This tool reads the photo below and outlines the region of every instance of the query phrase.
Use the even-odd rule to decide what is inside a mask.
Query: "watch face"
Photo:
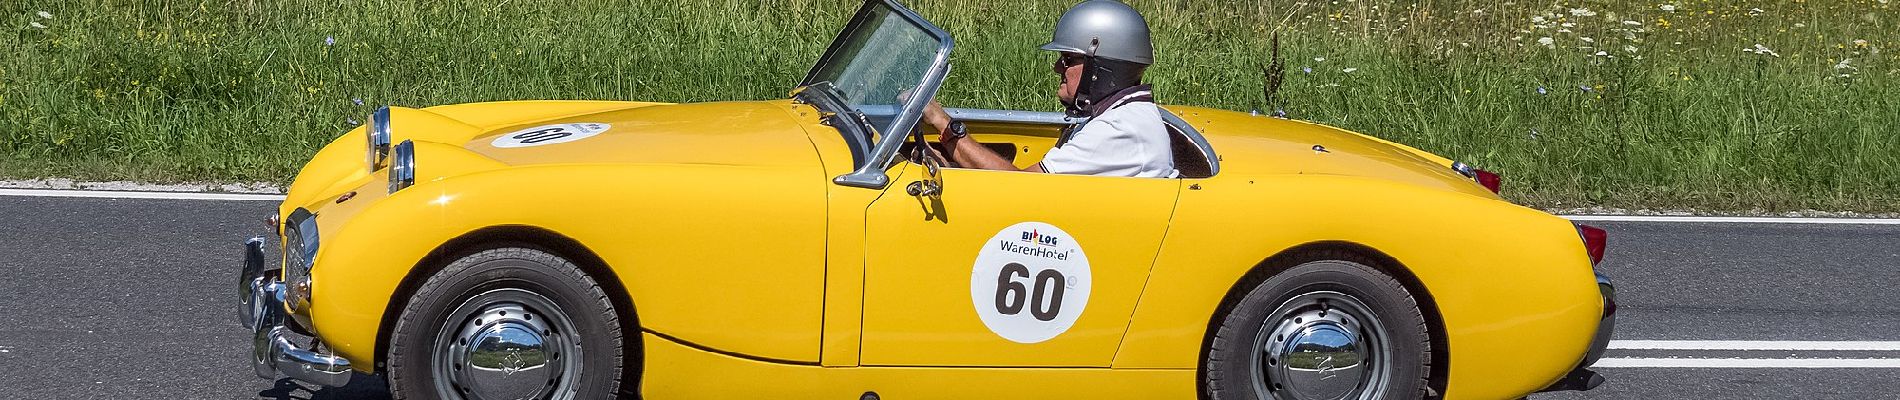
[[[950,124],[949,129],[952,135],[959,138],[965,137],[967,134],[965,125],[960,121],[955,121]]]

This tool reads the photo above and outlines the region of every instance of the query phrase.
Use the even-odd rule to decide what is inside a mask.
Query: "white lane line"
[[[1900,368],[1900,359],[1747,359],[1725,358],[1604,358],[1597,361],[1593,366],[1597,368]]]
[[[0,189],[0,196],[53,197],[101,198],[124,199],[159,199],[182,200],[256,201],[284,201],[285,195],[262,194],[175,192],[100,191],[86,190],[17,189]]]
[[[1857,225],[1900,225],[1900,219],[1850,218],[1812,218],[1790,217],[1711,217],[1689,216],[1644,216],[1622,215],[1563,215],[1562,217],[1575,221],[1639,222],[1678,223],[1753,223],[1776,224],[1834,224]]]
[[[1608,349],[1647,350],[1705,350],[1714,351],[1731,350],[1754,351],[1900,351],[1900,341],[1740,341],[1718,340],[1612,340],[1608,345]]]

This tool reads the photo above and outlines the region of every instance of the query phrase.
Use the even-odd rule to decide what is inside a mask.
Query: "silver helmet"
[[[1153,64],[1152,45],[1148,26],[1144,18],[1132,7],[1115,0],[1090,0],[1070,8],[1058,20],[1052,41],[1042,46],[1042,50],[1078,53],[1092,57],[1098,57],[1149,65]]]

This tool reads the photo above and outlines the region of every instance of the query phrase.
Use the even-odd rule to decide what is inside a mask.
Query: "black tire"
[[[622,380],[624,338],[618,314],[600,285],[568,260],[545,251],[517,246],[480,251],[460,257],[426,280],[409,299],[391,333],[386,366],[389,387],[395,399],[455,399],[475,397],[466,395],[468,390],[514,393],[519,390],[540,390],[539,398],[566,399],[600,399],[617,397]],[[542,333],[532,350],[522,350],[519,332]],[[550,377],[544,387],[517,384],[520,378]],[[489,347],[466,345],[471,337],[478,343],[492,343]],[[486,331],[509,331],[513,336]],[[534,372],[516,377],[518,371]]]
[[[1419,399],[1428,396],[1431,350],[1429,327],[1413,296],[1397,280],[1369,266],[1371,261],[1346,253],[1318,253],[1249,287],[1235,288],[1245,293],[1231,304],[1209,341],[1202,376],[1206,398],[1213,400],[1335,398],[1364,399]],[[1340,343],[1339,338],[1353,338],[1353,346],[1325,347],[1316,343]],[[1306,343],[1301,349],[1335,349],[1316,352],[1293,351],[1294,343]],[[1359,351],[1342,351],[1349,347]]]

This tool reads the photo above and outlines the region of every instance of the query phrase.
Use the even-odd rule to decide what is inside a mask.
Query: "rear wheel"
[[[392,330],[387,369],[394,398],[441,399],[588,399],[615,397],[620,385],[623,340],[617,313],[599,285],[571,262],[548,252],[525,248],[501,248],[472,253],[456,260],[426,281],[410,299]]]
[[[1413,297],[1399,282],[1349,255],[1339,254],[1324,260],[1306,262],[1288,268],[1250,288],[1221,321],[1206,353],[1203,385],[1210,399],[1415,399],[1427,396],[1429,364],[1431,348],[1427,324]]]

